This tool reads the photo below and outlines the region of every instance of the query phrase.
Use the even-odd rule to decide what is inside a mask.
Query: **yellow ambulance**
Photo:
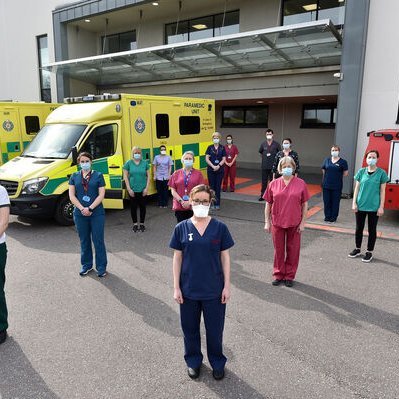
[[[205,152],[215,128],[215,117],[214,100],[191,98],[167,97],[127,94],[103,94],[65,99],[65,104],[56,109],[49,115],[43,128],[22,154],[0,167],[0,182],[8,191],[11,202],[11,213],[16,215],[48,217],[54,217],[61,224],[68,225],[73,223],[72,214],[73,208],[68,196],[68,183],[70,175],[78,170],[77,163],[77,154],[83,150],[93,154],[93,169],[103,173],[106,181],[105,208],[122,209],[124,199],[128,198],[122,178],[122,166],[131,156],[132,146],[138,146],[142,149],[143,157],[150,163],[159,152],[159,146],[163,144],[174,161],[174,169],[181,168],[181,155],[188,150],[192,150],[196,156],[194,167],[206,171]],[[150,195],[156,191],[151,177]]]
[[[43,125],[47,116],[61,104],[55,104],[36,102],[0,102],[0,142],[1,152],[0,165],[12,159],[20,154],[27,146]]]

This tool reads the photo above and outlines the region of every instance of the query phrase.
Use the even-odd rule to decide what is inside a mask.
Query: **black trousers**
[[[261,193],[261,197],[263,197],[264,193],[265,192],[269,181],[270,181],[274,178],[273,177],[272,169],[262,169],[262,178]]]
[[[8,314],[5,295],[4,288],[6,278],[5,273],[5,269],[7,257],[7,248],[5,242],[0,245],[0,331],[7,330],[8,326]]]
[[[131,217],[134,224],[138,223],[137,222],[137,210],[139,207],[140,211],[140,223],[144,225],[146,213],[146,197],[142,195],[144,194],[141,192],[134,192],[134,197],[130,197],[131,211]]]
[[[168,180],[156,180],[156,187],[158,195],[158,205],[163,207],[168,205]]]
[[[180,221],[186,220],[192,217],[193,216],[193,212],[190,208],[190,210],[179,211],[175,211],[175,215],[177,220],[177,223],[182,222]]]
[[[365,225],[365,221],[367,215],[368,218],[368,234],[369,234],[368,238],[367,251],[373,251],[374,249],[377,236],[377,226],[379,217],[377,216],[377,212],[358,211],[356,214],[356,229],[355,236],[356,248],[361,248],[362,241],[363,237],[363,232]]]

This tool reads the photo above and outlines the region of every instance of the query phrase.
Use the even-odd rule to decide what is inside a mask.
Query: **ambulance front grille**
[[[0,180],[0,185],[1,185],[6,189],[9,196],[12,196],[16,194],[18,187],[18,182],[4,180]]]

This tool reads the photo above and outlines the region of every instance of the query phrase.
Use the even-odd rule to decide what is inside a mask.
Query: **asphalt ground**
[[[147,208],[146,233],[132,233],[129,210],[106,212],[106,241],[109,259],[109,276],[100,280],[93,274],[83,278],[79,276],[79,243],[74,227],[61,227],[50,221],[33,221],[12,216],[8,231],[7,295],[9,308],[9,339],[0,346],[0,398],[67,398],[291,398],[296,399],[327,398],[398,398],[399,330],[399,279],[398,242],[392,239],[378,239],[373,260],[369,265],[346,256],[353,247],[354,239],[350,232],[338,232],[313,228],[311,224],[318,226],[317,213],[309,219],[308,227],[303,234],[300,264],[294,288],[272,286],[273,248],[270,235],[263,232],[263,203],[224,199],[217,217],[228,225],[236,244],[232,249],[232,297],[228,306],[224,337],[225,353],[228,358],[226,377],[221,381],[213,380],[206,356],[205,339],[203,335],[204,366],[199,380],[193,381],[186,375],[178,305],[173,301],[172,254],[167,245],[176,220],[171,210],[157,208],[153,202]],[[312,206],[316,206],[318,199],[314,197]]]

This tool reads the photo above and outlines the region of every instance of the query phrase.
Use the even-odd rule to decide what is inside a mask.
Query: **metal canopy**
[[[201,77],[260,72],[288,69],[340,65],[342,38],[330,20],[317,21],[229,35],[212,38],[103,55],[52,63],[44,66],[43,69],[74,79],[91,83],[98,86],[105,86]]]

